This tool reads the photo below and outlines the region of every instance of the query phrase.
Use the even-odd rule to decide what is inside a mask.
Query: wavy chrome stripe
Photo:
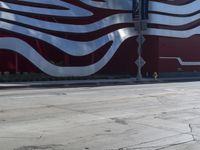
[[[126,0],[126,2],[123,0],[105,0],[105,2],[100,2],[89,0],[79,0],[82,2],[93,7],[100,8],[108,9],[121,10],[131,10],[132,8],[132,0]]]
[[[132,15],[130,14],[119,14],[113,15],[98,21],[97,22],[85,25],[67,24],[51,22],[41,20],[28,17],[24,17],[24,16],[6,12],[1,11],[3,12],[0,12],[0,18],[18,23],[22,23],[28,25],[39,28],[54,31],[64,32],[81,33],[86,33],[96,31],[101,29],[115,24],[124,23],[131,23],[132,21]]]
[[[120,30],[115,31],[110,33],[95,40],[86,42],[74,41],[61,38],[48,34],[44,33],[31,29],[23,27],[16,25],[11,24],[3,21],[0,21],[1,25],[0,28],[3,29],[17,33],[18,33],[44,41],[58,48],[62,51],[71,55],[76,56],[83,56],[92,53],[107,43],[111,41],[117,40],[115,39],[117,38],[112,35],[118,34]]]
[[[163,29],[149,28],[149,30],[145,31],[144,34],[147,35],[160,36],[169,37],[184,38],[188,38],[194,35],[199,35],[200,33],[200,26],[196,27],[195,28],[182,31],[178,31],[174,30]]]
[[[150,23],[163,25],[176,26],[181,26],[186,25],[199,20],[200,18],[200,14],[192,15],[194,16],[183,17],[169,16],[158,14],[154,14],[150,13],[149,17],[149,21],[148,22]]]
[[[105,44],[109,41],[113,40],[113,37],[111,40],[110,38],[108,39],[109,34],[102,37],[96,40],[95,40],[88,42],[80,42],[68,40],[51,35],[44,33],[31,29],[23,27],[18,25],[14,25],[3,21],[1,21],[1,25],[0,28],[4,29],[21,34],[39,39],[49,43],[50,44],[51,44],[65,52],[72,55],[77,56],[81,56],[86,55],[94,51],[95,50],[87,50],[93,48],[97,49],[97,46],[98,48],[100,44],[101,46]],[[175,37],[186,38],[192,36],[196,34],[200,34],[200,26],[199,26],[192,29],[182,31],[178,31],[166,29],[161,29],[149,28],[148,31],[145,32],[145,34],[149,35],[164,36],[171,37]],[[77,43],[86,45],[85,47],[81,46],[77,46]],[[74,49],[72,50],[65,50],[67,49]],[[80,50],[76,52],[75,51],[75,50]]]
[[[180,15],[186,15],[194,13],[199,11],[200,10],[199,5],[200,7],[200,1],[198,0],[196,0],[192,2],[184,5],[177,5],[179,6],[175,5],[165,4],[161,2],[156,2],[152,1],[150,2],[150,6],[149,10],[152,11],[165,13],[169,14]]]
[[[181,66],[200,66],[200,62],[188,61],[184,61],[179,57],[160,57],[160,59],[174,60],[177,60]]]
[[[18,33],[44,41],[58,48],[64,52],[74,56],[83,56],[92,53],[110,41],[113,41],[117,39],[111,35],[115,34],[119,32],[119,30],[109,33],[109,34],[92,41],[85,42],[73,41],[61,38],[48,34],[44,33],[31,29],[30,29],[16,25],[11,24],[3,21],[1,21],[1,24],[0,28],[17,33]],[[197,27],[192,29],[181,31],[176,31],[164,29],[159,29],[151,28],[147,31],[145,33],[146,35],[163,36],[170,37],[187,38],[196,34],[200,34],[200,26]]]
[[[173,5],[185,5],[195,1],[196,0],[166,0],[162,2],[168,4]]]
[[[182,5],[172,5],[160,2],[150,1],[149,5],[149,11],[153,11],[156,12],[172,14],[177,15],[186,15],[194,13],[199,11],[200,1],[198,0],[197,0],[188,4]],[[79,0],[82,1],[84,3],[93,7],[100,8],[108,9],[121,10],[132,10],[132,0],[126,0],[126,4],[124,1],[125,0],[107,0],[104,2],[97,2],[90,0]]]
[[[70,9],[71,7],[68,6],[70,5],[66,5],[66,2],[59,0],[18,0],[18,1],[30,3],[30,5],[33,3],[41,4],[45,4],[58,6],[65,7]]]
[[[60,23],[50,22],[23,16],[11,13],[5,12],[1,11],[3,12],[0,12],[0,18],[3,19],[16,22],[18,23],[22,23],[28,25],[42,29],[46,29],[47,30],[63,32],[80,33],[86,33],[96,31],[101,29],[115,24],[126,23],[132,23],[132,15],[128,13],[123,14],[119,14],[113,15],[98,21],[97,22],[85,25],[66,24]],[[200,19],[200,14],[197,14],[193,16],[185,17],[181,17],[169,16],[158,14],[151,14],[151,12],[149,18],[149,23],[173,26],[180,26],[189,24]]]
[[[28,13],[36,14],[40,14],[54,16],[60,16],[77,17],[84,17],[93,15],[93,13],[89,12],[89,11],[79,7],[73,5],[69,3],[56,0],[52,1],[51,0],[51,4],[53,4],[59,6],[66,7],[66,9],[70,8],[68,9],[70,10],[63,10],[55,9],[41,8],[29,6],[15,4],[4,2],[0,2],[0,8],[1,8],[14,11]]]
[[[75,76],[87,76],[95,73],[105,66],[113,56],[123,41],[132,36],[134,35],[130,34],[130,33],[134,32],[129,28],[125,28],[127,29],[122,29],[117,32],[113,33],[112,34],[111,36],[116,38],[111,47],[107,52],[99,61],[94,64],[88,65],[89,66],[77,67],[64,67],[56,66],[50,63],[46,60],[39,54],[29,45],[23,41],[19,39],[15,38],[0,38],[0,49],[12,50],[22,55],[30,61],[37,67],[42,71],[49,75],[58,77]]]

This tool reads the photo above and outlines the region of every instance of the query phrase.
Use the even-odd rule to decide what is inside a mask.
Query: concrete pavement
[[[5,150],[98,150],[200,150],[200,145],[199,141],[200,137],[200,82],[189,82],[185,83],[169,83],[153,84],[131,85],[105,86],[96,87],[60,88],[13,89],[1,90],[0,95],[0,149]]]

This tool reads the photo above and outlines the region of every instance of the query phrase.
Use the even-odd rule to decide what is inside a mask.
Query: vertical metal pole
[[[139,42],[138,45],[138,51],[137,49],[138,57],[138,67],[136,79],[137,81],[141,81],[142,79],[142,75],[141,71],[142,65],[141,63],[142,63],[141,57],[142,59],[141,55],[142,51],[142,42],[143,44],[142,39],[143,35],[142,30],[142,9],[141,11],[142,7],[142,2],[143,1],[139,0],[139,17],[138,26],[139,24],[138,36],[139,40],[137,41]]]
[[[137,4],[138,6],[137,8],[138,10],[134,10],[137,9],[135,8],[134,7],[136,7],[136,0],[133,0],[133,13],[133,20],[135,24],[135,30],[137,31],[138,35],[137,39],[136,40],[138,44],[138,48],[137,51],[138,57],[136,61],[135,62],[137,66],[137,74],[136,79],[137,81],[141,81],[142,79],[142,75],[141,70],[143,66],[144,66],[146,62],[145,61],[142,57],[142,48],[143,44],[145,41],[145,39],[143,35],[143,31],[147,29],[147,23],[145,19],[149,18],[145,16],[144,17],[143,19],[143,13],[147,10],[142,10],[147,6],[142,6],[143,4],[146,5],[143,0],[137,0]]]

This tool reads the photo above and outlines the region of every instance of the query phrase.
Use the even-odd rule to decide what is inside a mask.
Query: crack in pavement
[[[195,141],[196,141],[195,137],[193,133],[193,129],[191,124],[189,124],[190,132],[194,142]]]
[[[41,139],[43,137],[41,136],[37,137],[0,137],[0,139]]]
[[[170,144],[166,145],[153,146],[139,147],[131,147],[133,148],[129,147],[123,147],[115,149],[105,149],[108,150],[144,150],[148,149],[153,148],[156,150],[163,150],[167,148],[180,145],[185,144],[192,142],[194,141],[192,140],[188,140],[188,141],[177,143]]]
[[[191,135],[191,128],[189,132],[182,132],[172,128],[168,128],[157,126],[155,126],[147,124],[136,122],[134,123],[140,125],[141,125],[149,127],[158,129],[168,131],[176,132],[177,133],[189,135],[193,136],[193,132]]]
[[[166,145],[160,148],[154,150],[163,150],[167,148],[174,147],[172,146],[177,146],[189,143],[193,142],[195,140],[190,140],[188,141],[177,143]]]
[[[13,149],[16,150],[64,150],[62,147],[64,146],[60,144],[51,144],[49,145],[44,145],[36,146],[32,145],[30,146],[24,146],[17,148]]]

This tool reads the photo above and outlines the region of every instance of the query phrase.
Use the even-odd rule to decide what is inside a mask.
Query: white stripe
[[[56,66],[48,62],[29,45],[23,41],[19,39],[15,38],[0,38],[0,49],[12,50],[22,55],[30,61],[37,67],[42,71],[49,75],[58,77],[77,76],[87,76],[95,73],[105,66],[113,56],[118,49],[122,42],[125,40],[133,35],[129,35],[130,31],[131,32],[129,28],[125,28],[127,29],[122,29],[117,33],[113,34],[113,35],[116,39],[113,43],[111,47],[107,52],[99,61],[94,64],[88,65],[89,66],[75,67],[62,67]]]

